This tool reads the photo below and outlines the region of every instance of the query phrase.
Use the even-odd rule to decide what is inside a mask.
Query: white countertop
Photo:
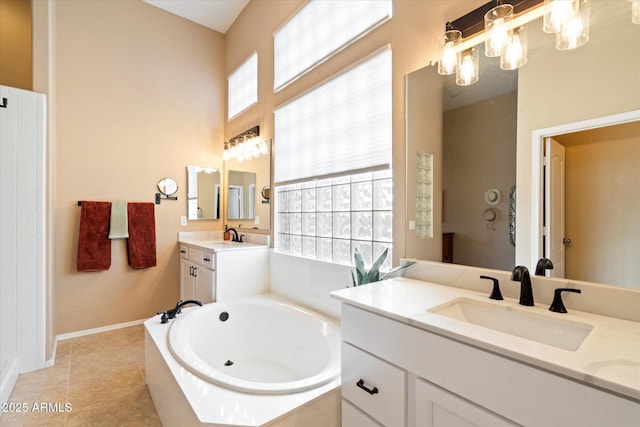
[[[268,246],[265,245],[247,242],[236,242],[220,240],[197,240],[181,239],[178,243],[214,252],[233,250],[240,250],[262,248],[268,249]]]
[[[549,312],[547,304],[538,304],[534,307],[519,306],[517,300],[507,298],[503,301],[488,300],[488,292],[484,293],[407,278],[395,278],[354,288],[349,288],[332,292],[332,296],[344,302],[425,330],[547,370],[640,401],[640,323],[569,309],[569,313],[564,314]],[[581,346],[575,351],[565,350],[429,312],[429,310],[460,297],[492,302],[531,311],[542,315],[590,324],[594,327]]]

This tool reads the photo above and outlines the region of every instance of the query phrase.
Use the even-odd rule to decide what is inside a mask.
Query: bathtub
[[[340,333],[336,325],[305,309],[277,300],[265,298],[255,298],[222,303],[208,304],[184,314],[172,322],[169,333],[169,348],[176,359],[190,371],[207,381],[238,391],[263,394],[279,394],[299,392],[326,384],[340,375]]]
[[[265,294],[246,298],[185,308],[182,313],[168,324],[160,324],[160,315],[145,321],[145,373],[147,385],[159,417],[164,425],[225,426],[258,426],[299,425],[340,426],[340,334],[338,325],[332,320],[273,295]]]

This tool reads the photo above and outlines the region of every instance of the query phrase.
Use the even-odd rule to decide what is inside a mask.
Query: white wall
[[[45,166],[44,133],[45,99],[43,95],[0,85],[0,98],[7,98],[7,108],[0,108],[0,299],[0,402],[6,402],[18,374],[44,367],[45,335],[45,250],[44,180]]]
[[[352,283],[351,275],[352,267],[330,263],[283,254],[272,251],[270,255],[270,283],[270,292],[327,315],[336,318],[340,318],[340,302],[330,297],[329,293],[334,290],[343,289]]]

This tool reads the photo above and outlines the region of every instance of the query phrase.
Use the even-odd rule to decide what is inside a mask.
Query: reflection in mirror
[[[175,180],[171,178],[165,177],[158,182],[157,187],[162,194],[166,196],[170,196],[176,193],[178,189],[177,184]]]
[[[518,87],[512,95],[507,91],[501,97],[510,98],[513,114],[503,113],[490,134],[495,143],[477,147],[482,134],[467,129],[471,124],[484,120],[470,114],[458,118],[452,130],[460,136],[444,136],[446,140],[455,139],[453,146],[443,145],[443,210],[442,232],[453,231],[453,262],[509,270],[518,262],[533,269],[536,259],[545,256],[544,251],[535,251],[538,209],[542,210],[541,193],[531,194],[538,180],[531,170],[543,162],[533,157],[532,137],[537,130],[639,110],[640,99],[637,95],[640,84],[640,56],[628,52],[639,52],[640,28],[629,23],[627,9],[619,7],[626,2],[599,1],[593,3],[591,41],[573,52],[556,51],[551,35],[543,33],[539,20],[529,24],[529,62],[517,72]],[[636,165],[634,174],[620,175],[629,167],[620,160],[639,157],[637,124],[631,142],[636,147],[632,154],[616,155],[618,136],[607,135],[605,144],[595,143],[595,135],[580,134],[581,143],[558,141],[572,151],[603,148],[582,171],[582,176],[566,175],[565,194],[578,202],[570,202],[581,220],[595,220],[586,227],[573,222],[566,206],[568,216],[565,236],[572,242],[565,247],[566,251],[578,252],[578,243],[596,255],[586,268],[578,266],[576,272],[566,272],[566,278],[639,288],[637,278],[640,272],[637,261],[640,247],[638,218],[640,206],[638,193],[631,190],[640,188]],[[439,113],[446,122],[451,108],[440,106],[436,109],[421,105],[436,99],[434,95],[420,98],[418,94],[428,93],[445,82],[430,66],[409,75],[407,79],[407,118],[421,117],[422,122],[432,122]],[[455,249],[464,246],[468,226],[484,224],[484,235],[498,236],[505,248],[499,263],[484,264],[486,260],[469,258]],[[437,126],[425,129],[418,120],[407,119],[407,151],[415,150],[432,139],[440,140]],[[487,228],[482,213],[489,207],[484,200],[484,193],[491,188],[498,188],[503,197],[496,207],[501,211],[495,231]],[[512,166],[517,150],[517,167],[504,182],[484,182],[499,170],[492,162],[508,157]],[[508,230],[510,194],[516,191],[518,208],[516,213],[515,260]],[[418,243],[408,238],[405,257],[435,257],[422,249],[430,242]],[[458,199],[448,180],[452,177],[470,187],[479,182],[482,186]],[[497,243],[475,242],[475,246],[492,257],[503,250]],[[514,142],[508,147],[497,143],[497,135],[503,132]],[[556,215],[558,203],[547,201],[548,219]],[[476,88],[482,89],[490,79],[482,70]],[[575,181],[594,183],[587,191],[575,188]],[[468,158],[465,166],[451,160],[451,155]],[[460,88],[456,88],[455,99],[464,96]],[[518,114],[516,124],[509,124],[508,116],[516,120],[516,105]],[[572,258],[567,254],[565,268],[569,269]],[[614,199],[624,187],[622,200]],[[488,108],[478,109],[481,114],[489,114]],[[601,196],[596,191],[596,184],[604,191]],[[407,185],[407,199],[413,190]],[[414,213],[407,210],[408,221]],[[481,64],[491,59],[481,57]],[[504,77],[509,72],[499,70]],[[512,190],[515,180],[519,186]],[[467,175],[469,168],[476,169]]]
[[[198,167],[200,166],[187,166],[188,184],[188,220],[215,219],[220,219],[221,194],[220,169]]]
[[[227,197],[227,202],[228,206],[227,219],[238,219],[242,220],[247,219],[254,219],[256,214],[256,173],[252,172],[228,170]]]
[[[443,93],[443,174],[442,187],[444,201],[442,223],[442,232],[453,240],[451,262],[459,264],[505,270],[513,268],[515,261],[515,247],[510,243],[508,222],[509,198],[503,197],[495,201],[487,200],[486,194],[493,188],[505,196],[516,182],[516,166],[517,70],[511,71],[500,70],[498,62],[484,57],[484,47],[481,43],[479,47],[481,58],[481,80],[473,86],[456,86],[455,75],[444,76]],[[495,215],[488,218],[486,212]]]

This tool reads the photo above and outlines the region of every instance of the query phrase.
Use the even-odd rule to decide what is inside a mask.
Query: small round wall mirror
[[[262,188],[261,193],[262,196],[265,202],[270,200],[270,194],[271,192],[270,185],[267,185]]]
[[[165,177],[159,181],[157,186],[159,191],[166,196],[170,196],[176,193],[178,189],[178,186],[175,180],[171,178]]]

